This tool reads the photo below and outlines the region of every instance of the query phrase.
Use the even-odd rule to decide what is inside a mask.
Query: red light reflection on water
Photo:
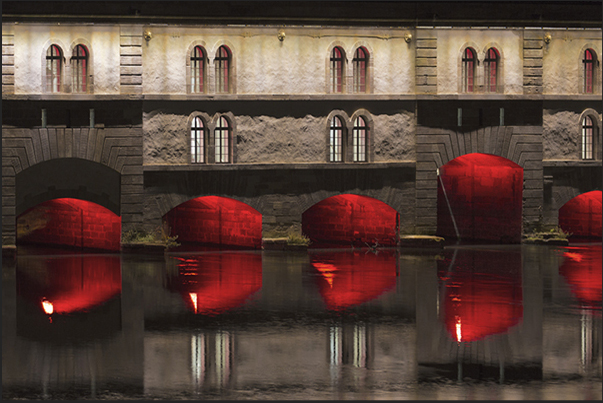
[[[17,289],[19,294],[36,303],[47,315],[60,314],[67,314],[84,311],[88,311],[103,304],[121,293],[121,265],[119,256],[77,256],[59,257],[45,260],[45,273],[18,272],[17,281]]]
[[[443,298],[440,302],[440,314],[450,336],[458,342],[468,342],[480,340],[488,336],[507,332],[512,327],[520,323],[523,317],[523,306],[521,264],[521,255],[517,252],[494,253],[485,251],[459,250],[453,262],[451,253],[447,253],[446,259],[438,262],[439,275],[443,289]]]
[[[383,251],[376,255],[372,253],[359,252],[355,253],[345,252],[338,252],[317,254],[312,257],[311,264],[321,275],[323,281],[319,281],[319,290],[328,309],[337,311],[358,305],[377,298],[388,291],[395,288],[397,280],[396,253]]]
[[[574,294],[582,307],[598,311],[600,316],[602,301],[602,248],[601,244],[597,244],[580,247],[575,247],[563,248],[568,250],[562,254],[566,258],[559,269],[559,273],[564,277],[570,286],[573,294]]]
[[[187,307],[194,313],[208,315],[217,315],[241,306],[247,302],[262,286],[262,260],[260,254],[246,253],[230,253],[226,254],[207,254],[191,257],[172,257],[177,261],[178,271],[178,277],[170,279],[170,289],[180,292]]]

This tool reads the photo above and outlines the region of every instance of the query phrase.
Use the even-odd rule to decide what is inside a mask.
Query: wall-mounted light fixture
[[[544,37],[544,39],[543,37],[545,43],[548,44],[551,42],[552,38],[552,37],[548,32]]]
[[[406,43],[410,43],[412,39],[412,34],[410,33],[406,33],[404,36],[404,41],[405,39]]]
[[[277,37],[281,42],[284,41],[286,35],[284,30],[283,29],[279,30],[279,31],[277,35]]]
[[[147,42],[151,40],[152,38],[152,34],[149,30],[145,30],[143,33],[143,36],[144,38]]]

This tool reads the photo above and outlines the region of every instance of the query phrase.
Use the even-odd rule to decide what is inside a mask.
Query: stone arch
[[[374,92],[374,51],[371,45],[366,41],[362,40],[357,42],[352,46],[351,59],[353,60],[356,50],[361,47],[365,49],[369,55],[368,60],[367,70],[366,77],[366,84],[367,88],[365,93],[369,94]],[[353,78],[353,63],[349,63],[348,76]]]
[[[70,60],[71,54],[70,56],[71,49],[66,47],[64,43],[60,40],[55,38],[51,38],[46,41],[42,47],[41,58],[41,68],[40,72],[41,80],[41,93],[48,93],[49,89],[47,87],[46,64],[46,57],[48,49],[51,45],[56,44],[61,50],[63,58],[62,63],[61,82],[61,91],[59,92],[63,92],[67,89],[65,87],[66,75],[67,77],[66,70],[68,66],[67,60]]]
[[[233,43],[227,40],[222,40],[215,43],[211,50],[208,50],[208,66],[212,66],[209,69],[210,76],[208,78],[213,93],[217,92],[215,85],[215,66],[214,62],[216,53],[221,46],[225,46],[230,53],[231,59],[229,85],[229,94],[235,94],[237,87],[237,62],[236,64],[237,55],[236,48]]]
[[[602,72],[601,65],[602,49],[600,44],[596,44],[592,42],[588,42],[581,48],[577,58],[577,63],[579,67],[579,75],[580,82],[578,83],[579,93],[585,93],[584,80],[584,65],[583,61],[586,49],[590,49],[594,51],[596,58],[596,62],[594,66],[593,65],[594,70],[593,79],[594,80],[593,87],[593,94],[601,94],[602,84]]]
[[[88,83],[87,88],[87,93],[94,93],[94,55],[92,47],[90,43],[87,39],[82,38],[78,38],[72,42],[70,48],[70,54],[68,59],[69,63],[69,71],[71,76],[72,76],[71,67],[71,57],[76,46],[81,45],[85,46],[88,53],[87,76]],[[72,77],[69,78],[69,86],[71,83]]]
[[[601,190],[595,190],[588,192],[582,193],[570,199],[559,208],[558,213],[558,217],[559,227],[565,231],[577,237],[592,237],[601,238]]]
[[[209,125],[213,120],[207,113],[203,112],[195,111],[188,116],[187,121],[187,137],[188,141],[186,142],[187,146],[188,154],[188,162],[192,162],[192,153],[191,149],[190,136],[193,119],[197,117],[201,118],[203,123],[204,135],[204,142],[203,146],[205,155],[204,156],[204,163],[208,163],[208,150],[210,134],[212,132]]]
[[[347,153],[349,149],[348,144],[348,139],[351,128],[352,129],[349,116],[345,111],[341,110],[333,110],[328,114],[325,124],[325,161],[330,163],[330,128],[331,122],[334,117],[338,117],[341,121],[343,130],[342,137],[342,145],[344,148],[342,151],[342,156],[343,162],[347,162]]]
[[[230,151],[231,163],[232,164],[237,162],[237,155],[236,132],[237,129],[235,116],[232,112],[228,111],[223,113],[216,113],[207,123],[207,129],[209,134],[208,161],[211,162],[215,162],[215,129],[217,124],[220,117],[225,117],[228,122],[230,129],[230,143],[231,147]]]
[[[504,82],[504,63],[505,57],[501,46],[496,42],[490,42],[483,47],[481,52],[478,54],[478,58],[482,67],[482,71],[484,67],[484,61],[488,50],[492,48],[495,49],[498,53],[499,58],[498,62],[497,81],[497,88],[496,93],[505,93]],[[485,74],[482,74],[482,91],[486,92],[485,89]]]
[[[201,40],[194,40],[189,46],[184,56],[185,59],[184,64],[186,67],[186,89],[185,93],[190,94],[192,93],[191,88],[191,71],[190,62],[191,54],[193,50],[196,46],[200,46],[205,53],[206,61],[205,59],[204,74],[204,89],[203,94],[207,93],[209,89],[209,79],[210,75],[208,70],[210,57],[207,49],[207,45],[205,41]]]
[[[330,59],[334,48],[338,47],[342,50],[343,54],[342,56],[344,65],[342,69],[344,77],[342,77],[343,82],[342,85],[342,93],[348,93],[347,73],[348,75],[348,62],[347,51],[344,43],[340,41],[333,41],[327,49],[325,61],[325,93],[333,93],[332,89],[331,74],[331,68]]]
[[[462,61],[465,49],[469,47],[475,52],[476,58],[475,74],[474,79],[474,88],[480,77],[479,60],[480,60],[479,56],[478,45],[472,41],[468,41],[463,44],[460,48],[457,53],[457,78],[458,76],[457,88],[458,94],[463,93],[463,78],[462,69],[463,71]]]
[[[590,117],[592,121],[594,126],[593,141],[593,160],[601,160],[602,158],[601,146],[602,142],[601,140],[602,135],[601,131],[603,126],[600,117],[599,113],[595,110],[591,108],[586,108],[581,114],[579,118],[579,125],[578,127],[580,147],[580,153],[579,157],[581,160],[582,146],[582,127],[583,121],[586,116]]]
[[[354,112],[350,119],[350,133],[353,133],[353,129],[354,123],[357,117],[362,117],[365,119],[368,130],[366,153],[366,162],[372,162],[374,154],[374,120],[371,113],[365,109],[359,109]],[[351,141],[353,137],[349,135],[350,149],[352,145]],[[350,159],[351,162],[354,159]]]

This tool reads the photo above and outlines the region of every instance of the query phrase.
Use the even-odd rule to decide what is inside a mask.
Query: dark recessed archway
[[[439,168],[437,210],[437,235],[449,238],[456,238],[459,234],[461,239],[482,240],[506,243],[517,243],[521,242],[522,217],[523,168],[508,159],[489,154],[473,153],[456,158]]]
[[[384,246],[395,246],[397,242],[397,237],[399,221],[399,214],[395,209],[376,199],[369,197],[349,194],[330,197],[312,206],[302,214],[302,233],[316,243],[328,243],[360,246],[373,245],[377,243]]]
[[[171,236],[177,236],[178,243],[188,243],[206,245],[234,246],[257,249],[261,248],[262,232],[262,216],[257,210],[242,202],[229,198],[214,196],[206,196],[193,199],[179,205],[171,210],[163,217],[169,228]]]
[[[591,191],[575,197],[563,205],[559,211],[559,225],[562,230],[569,233],[574,237],[585,237],[602,239],[602,191]]]
[[[17,217],[17,243],[26,244],[37,244],[69,247],[83,249],[97,249],[115,251],[120,250],[121,228],[121,217],[104,207],[88,201],[69,198],[62,198],[46,201],[25,211]]]

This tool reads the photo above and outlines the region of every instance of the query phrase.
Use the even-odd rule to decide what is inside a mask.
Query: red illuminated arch
[[[522,211],[523,168],[508,159],[490,154],[473,153],[458,157],[439,168],[437,212],[437,233],[445,237],[456,238],[457,234],[455,223],[461,239],[477,239],[508,243],[517,243],[521,242]]]
[[[196,314],[213,315],[221,314],[242,305],[262,288],[262,259],[260,254],[246,253],[233,253],[229,254],[204,254],[199,256],[177,257],[172,258],[178,261],[178,279],[171,279],[170,289],[180,292],[187,307]]]
[[[350,194],[344,194],[330,197],[314,205],[302,214],[302,232],[314,242],[319,243],[338,243],[348,245],[353,243],[358,246],[374,245],[377,240],[379,245],[388,246],[395,246],[397,242],[399,216],[396,210],[384,203],[374,198]]]
[[[601,239],[602,235],[602,191],[591,191],[575,197],[563,205],[559,211],[559,224],[560,228],[576,237],[589,237]]]
[[[109,210],[95,203],[83,200],[68,198],[61,198],[43,202],[36,206],[27,210],[17,217],[17,243],[30,243],[116,251],[120,250],[121,228],[121,218]]]
[[[229,198],[214,196],[206,196],[193,199],[179,205],[167,213],[164,218],[171,230],[171,236],[177,235],[178,243],[189,243],[211,245],[225,245],[252,248],[261,248],[262,230],[262,216],[257,210],[242,202]]]

